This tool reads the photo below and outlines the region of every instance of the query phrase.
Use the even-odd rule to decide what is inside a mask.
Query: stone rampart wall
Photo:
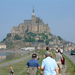
[[[48,27],[48,24],[45,24],[43,23],[42,19],[39,18],[37,18],[37,22],[36,22],[36,18],[32,18],[32,20],[25,20],[24,23],[20,23],[19,26],[13,27],[11,31],[11,38],[13,38],[17,34],[20,35],[21,37],[24,37],[25,33],[26,30],[28,30],[28,32],[33,32],[33,33],[44,33],[46,31],[46,32],[50,32],[50,28]],[[37,22],[39,22],[37,23]],[[35,22],[34,21],[35,21]],[[40,23],[41,22],[41,23]]]

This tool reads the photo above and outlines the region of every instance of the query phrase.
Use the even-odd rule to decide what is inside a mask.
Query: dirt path
[[[25,60],[26,59],[27,59],[31,57],[31,55],[18,59],[16,59],[16,60],[3,63],[0,64],[0,68],[3,67],[7,66],[11,64],[17,63]]]
[[[66,75],[66,73],[65,73],[67,68],[66,64],[65,67],[63,67],[61,71],[61,75]]]

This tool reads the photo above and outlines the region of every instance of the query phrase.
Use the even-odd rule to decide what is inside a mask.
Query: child
[[[11,66],[10,68],[10,75],[14,75],[14,72]]]

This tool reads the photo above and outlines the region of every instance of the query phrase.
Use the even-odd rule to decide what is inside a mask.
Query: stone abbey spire
[[[33,7],[33,11],[32,16],[34,17],[35,16],[34,9],[34,4]]]
[[[33,6],[33,14],[34,12],[34,4]]]
[[[32,22],[30,23],[36,23],[36,17],[34,11],[34,6],[33,4],[33,8],[32,17]]]
[[[20,23],[19,26],[13,27],[11,31],[11,37],[12,41],[14,37],[16,35],[18,35],[24,38],[25,34],[25,31],[35,33],[44,33],[45,32],[50,33],[51,32],[49,26],[48,28],[48,24],[44,24],[43,20],[41,19],[39,18],[41,17],[36,17],[34,11],[34,4],[33,6],[32,15],[31,16],[31,20],[24,20],[24,23]]]

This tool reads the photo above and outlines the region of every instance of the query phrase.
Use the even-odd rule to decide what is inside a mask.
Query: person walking
[[[39,58],[41,57],[37,56],[37,60],[41,59]]]
[[[59,75],[61,75],[62,63],[61,65],[62,55],[59,53],[61,53],[59,49],[58,48],[58,53],[55,53],[55,59],[57,63],[59,70]]]
[[[38,75],[38,74],[37,70],[40,69],[40,65],[38,60],[36,60],[37,56],[36,54],[32,54],[32,59],[31,59],[27,62],[26,67],[28,68],[27,75]]]
[[[61,62],[64,69],[65,67],[65,59],[63,55],[62,54],[62,59]]]
[[[57,64],[55,60],[49,56],[51,56],[51,53],[46,51],[44,54],[45,56],[42,62],[41,67],[41,74],[46,75],[59,75],[58,70]],[[44,71],[44,72],[43,73],[43,71]]]
[[[58,48],[56,48],[55,52],[58,53]]]
[[[10,75],[14,75],[14,72],[12,67],[10,67]]]
[[[63,50],[61,46],[60,53],[63,54]]]
[[[49,53],[50,53],[50,57],[53,57],[52,52],[49,52],[49,47],[46,47],[46,52]],[[44,59],[45,57],[45,52],[44,54]]]

